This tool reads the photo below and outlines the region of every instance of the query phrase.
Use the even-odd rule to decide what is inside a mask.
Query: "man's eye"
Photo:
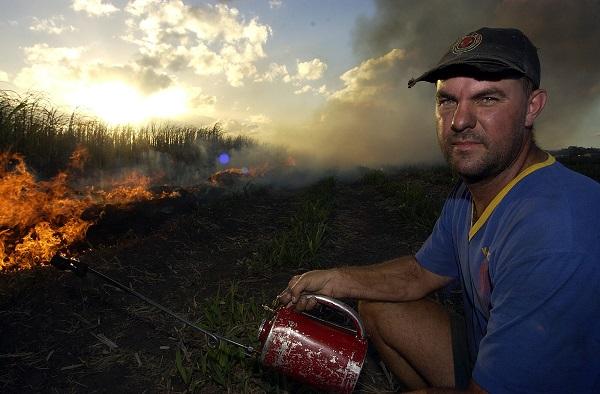
[[[486,97],[482,97],[480,101],[484,104],[493,104],[497,102],[499,100],[495,97],[488,96]]]
[[[455,104],[455,101],[451,99],[448,99],[444,98],[442,99],[438,99],[438,105],[442,107],[446,107]]]

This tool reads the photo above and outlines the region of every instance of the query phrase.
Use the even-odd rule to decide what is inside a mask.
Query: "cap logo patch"
[[[476,48],[481,43],[482,39],[482,35],[479,33],[472,33],[462,37],[456,41],[452,48],[452,53],[458,54],[470,51]]]

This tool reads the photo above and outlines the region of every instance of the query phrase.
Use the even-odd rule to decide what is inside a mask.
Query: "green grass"
[[[389,213],[398,217],[419,231],[430,231],[435,223],[443,205],[444,194],[433,188],[437,188],[448,191],[456,179],[448,169],[440,167],[427,167],[425,168],[408,168],[401,172],[401,176],[392,177],[380,170],[370,170],[365,172],[361,180],[362,184],[372,186],[385,198]]]
[[[206,341],[194,341],[181,338],[180,344],[175,353],[175,363],[172,376],[175,387],[183,387],[187,392],[210,391],[243,393],[258,392],[278,392],[295,383],[288,382],[286,378],[263,368],[258,359],[245,356],[242,349],[226,343],[221,343],[215,347],[208,346]],[[198,312],[201,317],[198,323],[209,330],[246,345],[258,346],[257,334],[259,325],[263,318],[267,316],[261,305],[267,303],[265,295],[250,295],[240,288],[239,284],[232,282],[226,290],[217,292],[215,296],[208,298],[198,305]]]
[[[268,241],[259,247],[251,256],[241,260],[240,264],[246,266],[251,272],[266,274],[270,272],[275,268],[288,267],[297,268],[318,268],[315,258],[320,248],[326,240],[328,229],[328,220],[332,214],[335,198],[335,179],[331,177],[321,180],[306,190],[301,197],[296,210],[290,217],[289,224],[279,231]]]

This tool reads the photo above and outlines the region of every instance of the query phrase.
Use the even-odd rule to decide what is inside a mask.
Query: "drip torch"
[[[281,306],[272,311],[273,317],[263,320],[258,330],[259,350],[209,331],[180,316],[171,310],[143,295],[131,288],[90,267],[81,261],[56,255],[50,263],[58,269],[69,271],[82,278],[90,272],[118,288],[138,298],[202,333],[207,337],[209,346],[215,346],[220,342],[225,342],[243,349],[246,355],[258,358],[262,364],[294,379],[326,392],[351,393],[354,389],[361,371],[367,351],[367,341],[364,328],[358,314],[351,308],[339,300],[319,295],[311,295],[319,304],[343,314],[351,319],[355,329],[349,329],[305,313]]]

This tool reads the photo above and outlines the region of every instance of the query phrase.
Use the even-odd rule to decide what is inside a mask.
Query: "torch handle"
[[[330,307],[330,308],[339,310],[350,316],[355,327],[356,331],[356,336],[361,339],[365,339],[365,334],[366,332],[361,320],[357,312],[348,305],[343,302],[333,298],[321,295],[315,294],[308,294],[305,296],[314,298],[320,304]]]

